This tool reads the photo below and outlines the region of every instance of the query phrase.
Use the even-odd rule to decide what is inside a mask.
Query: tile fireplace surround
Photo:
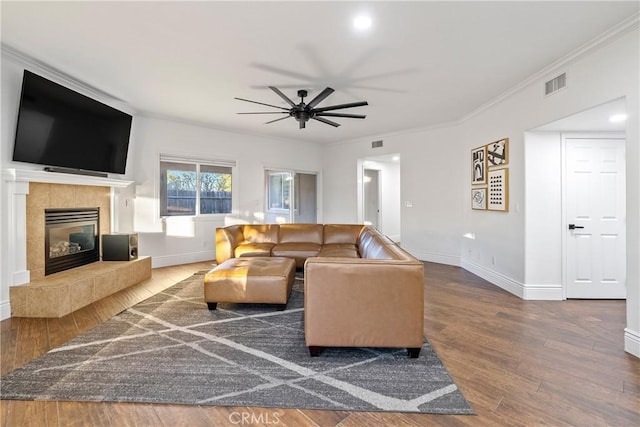
[[[4,187],[2,215],[6,215],[2,222],[2,233],[6,248],[12,248],[2,255],[2,318],[6,318],[8,309],[7,298],[11,286],[11,311],[23,312],[19,307],[24,305],[24,297],[28,287],[33,295],[35,287],[49,281],[59,284],[47,289],[47,293],[55,292],[56,287],[68,293],[70,287],[59,286],[60,280],[59,275],[74,277],[74,270],[78,270],[78,282],[81,278],[87,283],[87,270],[99,272],[103,274],[110,269],[119,270],[123,267],[122,263],[93,263],[89,269],[81,267],[44,277],[44,208],[55,208],[100,207],[100,234],[109,233],[114,227],[113,207],[117,201],[118,190],[128,187],[133,182],[117,179],[56,173],[33,170],[6,169],[1,171]],[[150,259],[143,259],[138,262],[132,262],[130,269],[136,269],[136,277],[143,280],[150,272]],[[59,317],[44,314],[42,316],[30,309],[30,317]],[[15,290],[19,288],[21,304],[14,300]],[[54,294],[51,299],[58,301],[63,297]]]

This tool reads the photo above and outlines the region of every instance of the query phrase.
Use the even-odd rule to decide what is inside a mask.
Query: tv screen
[[[124,174],[127,156],[132,116],[104,104],[26,70],[24,73],[13,156],[13,160],[50,166],[108,173]]]

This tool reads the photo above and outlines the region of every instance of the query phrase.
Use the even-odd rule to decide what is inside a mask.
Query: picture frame
[[[471,196],[472,202],[472,209],[477,210],[487,210],[487,190],[486,186],[481,188],[472,188],[471,192],[472,192]]]
[[[483,146],[472,149],[471,153],[472,163],[472,185],[481,184],[486,184],[487,180],[487,164],[486,160],[487,156],[487,145]]]
[[[500,140],[487,144],[487,151],[486,155],[487,161],[488,168],[499,167],[509,164],[509,138],[505,138]]]
[[[487,208],[488,210],[497,211],[508,212],[509,202],[509,194],[508,190],[509,186],[509,168],[502,168],[488,171],[488,181]]]

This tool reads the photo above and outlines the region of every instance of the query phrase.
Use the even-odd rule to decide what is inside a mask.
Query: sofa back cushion
[[[365,226],[362,230],[358,237],[357,241],[357,245],[362,257],[364,258],[367,257],[363,254],[367,253],[369,245],[371,245],[377,242],[378,245],[390,245],[394,244],[394,242],[375,228],[371,226]]]
[[[363,226],[359,224],[326,224],[324,227],[324,237],[323,244],[356,244],[361,231],[363,230]]]
[[[278,230],[279,226],[276,224],[249,224],[243,226],[244,241],[252,243],[278,243]]]
[[[393,251],[389,250],[390,246],[385,245],[378,239],[374,238],[372,242],[364,247],[366,248],[360,250],[361,257],[367,259],[397,259],[394,255]]]
[[[242,229],[244,225],[233,225],[229,226],[216,228],[216,260],[218,264],[223,262],[230,258],[234,258],[234,250],[236,246],[244,240]]]
[[[279,243],[310,243],[323,244],[323,224],[281,224],[279,227]]]

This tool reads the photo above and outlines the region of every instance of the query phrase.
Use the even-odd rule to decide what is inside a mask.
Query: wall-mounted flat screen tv
[[[132,116],[26,70],[24,72],[13,157],[13,161],[17,161],[76,170],[123,174],[125,170],[132,120]]]

